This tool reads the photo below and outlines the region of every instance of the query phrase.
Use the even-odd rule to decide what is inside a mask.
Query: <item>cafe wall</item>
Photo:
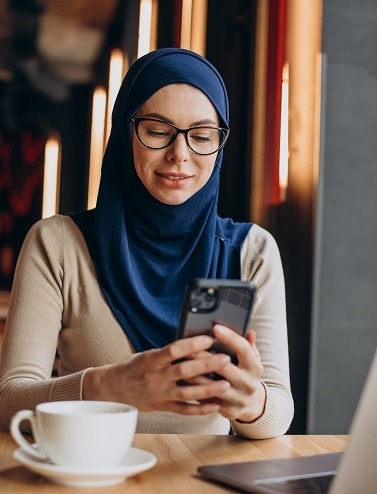
[[[320,178],[316,202],[314,269],[308,427],[308,432],[318,434],[347,433],[361,388],[377,344],[377,260],[377,64],[374,48],[377,44],[377,3],[368,1],[334,0],[324,3],[323,28],[323,63]]]

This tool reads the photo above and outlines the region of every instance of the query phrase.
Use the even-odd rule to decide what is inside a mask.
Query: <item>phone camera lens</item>
[[[200,307],[202,305],[202,301],[201,298],[197,297],[196,298],[195,296],[191,298],[191,305],[195,307]]]
[[[217,294],[217,290],[213,287],[197,287],[191,294],[190,299],[191,309],[195,309],[194,312],[205,312],[213,310],[216,305]]]

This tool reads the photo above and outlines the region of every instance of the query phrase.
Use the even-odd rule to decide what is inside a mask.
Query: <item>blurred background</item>
[[[207,57],[222,73],[229,93],[231,133],[224,152],[219,206],[221,215],[260,224],[275,236],[281,252],[286,281],[291,377],[296,412],[290,433],[346,433],[377,341],[377,162],[377,60],[373,52],[377,42],[377,2],[369,0],[175,0],[0,0],[0,317],[6,318],[6,307],[20,246],[30,226],[41,217],[95,207],[102,156],[111,127],[111,112],[117,90],[130,64],[143,54],[156,48],[171,46],[189,48]]]

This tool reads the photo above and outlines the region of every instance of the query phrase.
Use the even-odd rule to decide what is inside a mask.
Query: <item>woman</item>
[[[6,330],[0,374],[0,415],[3,426],[8,426],[11,417],[18,409],[31,408],[43,401],[74,399],[112,400],[130,403],[140,409],[138,432],[228,434],[230,425],[235,433],[252,438],[272,437],[286,432],[293,417],[293,403],[290,390],[283,272],[276,243],[266,231],[256,225],[218,218],[217,207],[222,148],[229,132],[228,103],[225,86],[217,70],[205,59],[190,51],[172,48],[157,50],[137,60],[130,69],[121,87],[113,112],[112,131],[104,157],[97,209],[70,216],[60,215],[38,222],[28,234],[18,261]],[[250,328],[245,339],[226,327],[214,326],[215,336],[237,354],[238,366],[231,363],[227,355],[207,352],[214,340],[207,335],[174,341],[184,288],[194,278],[240,278],[254,281],[259,289]],[[60,357],[57,378],[50,378],[57,344]],[[212,380],[201,376],[215,371],[222,379]],[[189,382],[190,386],[179,386],[182,380]]]

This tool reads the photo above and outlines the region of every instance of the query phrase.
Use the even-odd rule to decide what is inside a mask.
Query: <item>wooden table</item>
[[[167,435],[137,434],[133,443],[134,447],[150,451],[157,456],[157,463],[152,469],[130,478],[124,483],[110,487],[81,488],[56,485],[29,471],[13,459],[12,452],[16,446],[9,434],[1,431],[0,436],[0,494],[7,494],[39,494],[72,493],[85,494],[89,493],[108,494],[126,493],[131,494],[211,494],[231,492],[230,489],[202,480],[196,476],[196,470],[199,465],[206,464],[294,457],[322,453],[344,451],[347,441],[347,436],[339,435],[324,435],[320,436],[308,435],[297,436],[289,435],[267,440],[246,440],[236,436],[194,435]]]

